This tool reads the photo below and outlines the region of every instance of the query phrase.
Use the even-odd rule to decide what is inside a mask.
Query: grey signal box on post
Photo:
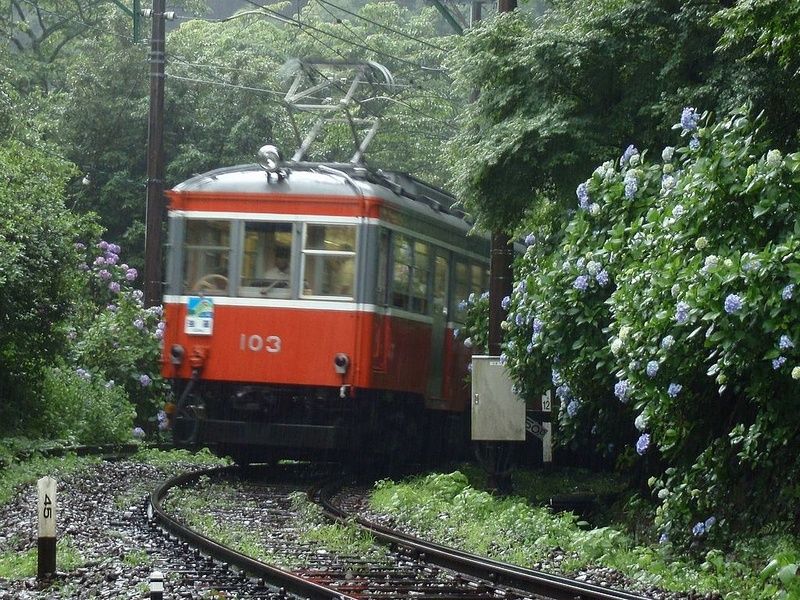
[[[512,391],[513,383],[507,369],[498,356],[472,356],[471,437],[473,441],[524,441],[526,432],[525,402]]]

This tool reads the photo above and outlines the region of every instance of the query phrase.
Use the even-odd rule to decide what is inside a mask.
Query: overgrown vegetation
[[[797,583],[792,569],[796,569],[798,549],[790,539],[775,531],[761,537],[757,543],[748,542],[736,545],[727,554],[700,546],[693,551],[698,561],[684,559],[669,542],[654,546],[635,545],[627,534],[614,527],[588,529],[569,513],[552,514],[547,508],[533,506],[520,497],[498,498],[470,486],[465,475],[455,472],[448,474],[434,474],[402,482],[381,481],[373,491],[370,502],[373,509],[391,514],[429,539],[527,567],[554,563],[547,560],[556,548],[562,550],[565,558],[559,562],[561,572],[574,575],[584,567],[602,565],[618,569],[639,583],[676,591],[720,592],[728,600],[764,600],[779,597],[780,592],[795,593]]]
[[[38,565],[37,547],[21,552],[17,550],[0,552],[0,579],[22,579],[36,577]],[[69,572],[83,565],[84,559],[72,542],[69,536],[59,538],[56,544],[56,563],[60,570]]]

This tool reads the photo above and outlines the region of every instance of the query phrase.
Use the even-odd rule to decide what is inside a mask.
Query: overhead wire
[[[309,23],[293,18],[288,18],[275,11],[252,0],[244,0],[248,3],[261,9],[266,13],[270,15],[277,15],[284,19],[289,19],[295,27],[306,33],[310,29],[343,42],[382,56],[389,58],[400,63],[405,64],[420,69],[426,68],[424,66],[393,55],[389,53],[342,37],[315,26]],[[427,70],[438,71],[443,71],[443,69],[433,68],[428,67]]]
[[[445,48],[406,33],[400,30],[391,27],[350,11],[327,0],[316,0],[321,4],[325,4],[330,6],[345,13],[365,21],[371,24],[416,42],[444,52],[448,52]]]

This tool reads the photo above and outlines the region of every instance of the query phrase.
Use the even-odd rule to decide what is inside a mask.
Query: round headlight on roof
[[[269,173],[277,172],[280,167],[282,159],[278,150],[274,145],[264,145],[259,150],[257,155],[260,166]]]

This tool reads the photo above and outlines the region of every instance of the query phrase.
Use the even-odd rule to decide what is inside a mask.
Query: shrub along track
[[[586,600],[646,600],[642,596],[501,563],[438,545],[359,519],[330,502],[339,485],[316,486],[308,495],[319,502],[328,518],[344,525],[356,523],[370,533],[381,550],[334,552],[305,540],[297,524],[304,519],[297,514],[303,510],[296,502],[297,492],[310,487],[309,478],[323,478],[322,472],[301,474],[296,466],[253,471],[245,480],[233,480],[242,473],[231,467],[184,474],[165,482],[151,494],[149,512],[151,519],[204,553],[300,596],[316,599],[381,598],[495,599]],[[175,488],[193,489],[204,476],[206,483],[211,479],[236,487],[235,495],[213,507],[215,517],[247,529],[261,542],[260,554],[271,557],[269,561],[295,566],[281,568],[237,551],[187,526],[161,504]]]

